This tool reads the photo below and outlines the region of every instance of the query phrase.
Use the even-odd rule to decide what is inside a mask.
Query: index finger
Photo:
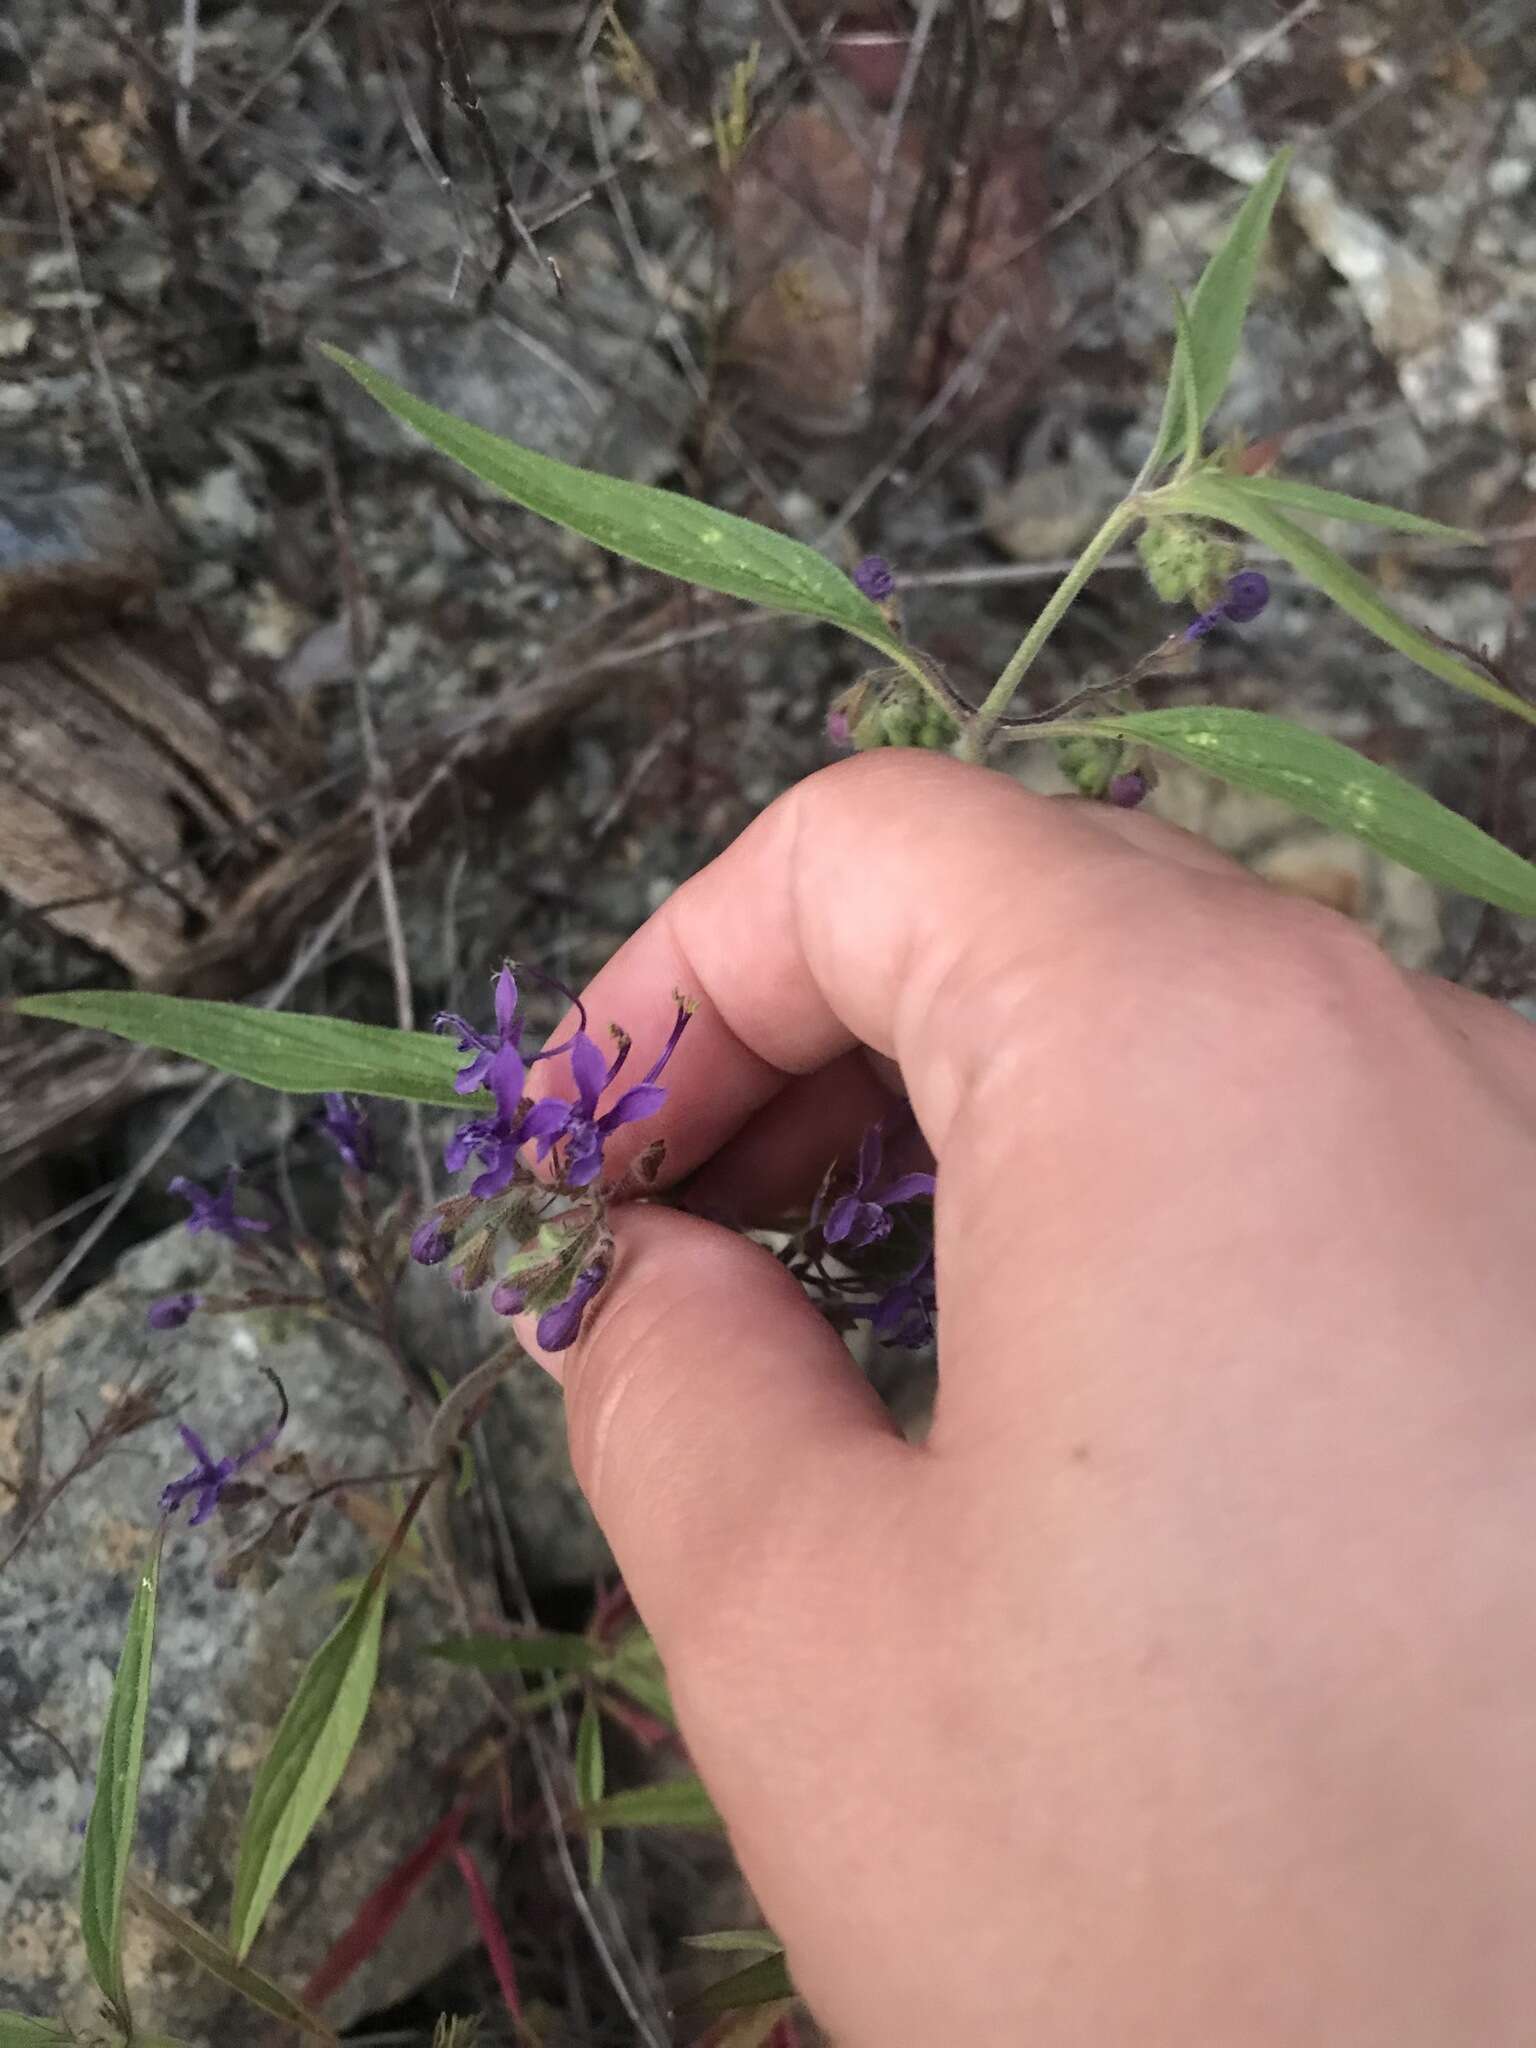
[[[1047,985],[1064,947],[1094,919],[1113,923],[1167,875],[1204,867],[1238,877],[1230,863],[1173,828],[1116,815],[1111,830],[1088,807],[1037,796],[993,771],[914,750],[894,750],[844,761],[798,784],[766,810],[722,856],[680,888],[594,978],[585,997],[596,1030],[613,1018],[632,1034],[642,1060],[666,1038],[676,992],[699,1005],[667,1074],[668,1098],[655,1117],[615,1133],[608,1157],[611,1177],[657,1136],[666,1140],[666,1180],[684,1176],[709,1158],[794,1077],[815,1072],[858,1043],[896,1060],[927,1141],[940,1157],[957,1107],[996,1055],[1014,1008]],[[558,1085],[543,1065],[530,1076],[533,1087]]]

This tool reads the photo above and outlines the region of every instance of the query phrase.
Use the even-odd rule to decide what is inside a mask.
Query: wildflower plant
[[[828,736],[853,749],[916,745],[986,764],[1016,745],[1047,744],[1083,795],[1129,809],[1152,791],[1159,756],[1277,798],[1445,885],[1522,915],[1536,915],[1536,867],[1387,769],[1318,733],[1270,715],[1203,702],[1147,710],[1137,694],[1148,677],[1187,669],[1214,633],[1261,629],[1270,576],[1244,553],[1255,544],[1392,648],[1444,682],[1531,724],[1536,711],[1479,661],[1411,623],[1304,523],[1317,516],[1460,542],[1473,537],[1420,517],[1253,468],[1238,442],[1209,448],[1205,427],[1228,382],[1268,225],[1287,175],[1283,154],[1255,185],[1187,303],[1175,306],[1171,377],[1143,468],[1047,600],[981,702],[967,702],[934,659],[907,638],[892,565],[868,555],[849,572],[792,538],[675,493],[585,472],[521,448],[427,405],[366,364],[326,349],[385,408],[451,458],[523,506],[644,566],[743,601],[834,625],[873,650],[880,663],[829,707]],[[621,1174],[609,1165],[613,1135],[655,1116],[688,1056],[689,992],[681,991],[666,1039],[636,1050],[621,1020],[591,1019],[573,996],[571,1027],[547,1048],[529,1050],[517,968],[495,969],[485,1012],[417,1033],[131,991],[24,997],[12,1007],[180,1053],[268,1087],[322,1098],[318,1128],[341,1162],[350,1238],[340,1266],[240,1205],[234,1175],[216,1192],[178,1181],[190,1231],[224,1238],[243,1292],[173,1294],[149,1306],[149,1326],[170,1341],[189,1317],[255,1304],[348,1314],[390,1344],[388,1305],[409,1261],[444,1270],[443,1285],[489,1292],[497,1313],[529,1317],[546,1351],[575,1343],[615,1275],[614,1204],[659,1196],[660,1146],[642,1146]],[[273,1896],[334,1787],[367,1711],[392,1569],[419,1515],[430,1567],[454,1584],[444,1501],[463,1471],[463,1436],[519,1355],[511,1344],[454,1387],[426,1396],[397,1355],[422,1426],[420,1463],[393,1539],[306,1672],[259,1775],[242,1835],[229,1936],[179,1934],[186,1951],[273,2014],[321,2039],[335,2038],[323,2021],[252,1971],[245,1958]],[[901,1347],[932,1341],[938,1307],[931,1210],[940,1192],[909,1115],[868,1131],[855,1159],[830,1161],[817,1201],[778,1253],[834,1325]],[[215,1458],[189,1422],[177,1424],[193,1468],[164,1486],[164,1521],[142,1572],[110,1706],[85,1854],[81,1920],[87,1952],[119,2039],[134,2039],[122,1973],[121,1925],[147,1702],[159,1551],[180,1508],[194,1503],[187,1529],[213,1521],[274,1448],[288,1408],[242,1449]],[[715,1816],[696,1779],[608,1794],[599,1719],[620,1700],[665,1730],[671,1711],[647,1638],[477,1638],[465,1632],[442,1653],[493,1678],[541,1672],[537,1699],[584,1693],[573,1784],[593,1882],[600,1878],[602,1827],[631,1824],[710,1825]],[[1014,700],[1047,642],[1106,556],[1133,537],[1154,593],[1181,614],[1127,674],[1077,690],[1052,710],[1019,712]],[[378,1158],[364,1104],[371,1097],[437,1106],[458,1116],[444,1152],[444,1180],[472,1176],[423,1215],[402,1195],[375,1200]],[[731,1979],[738,2004],[789,1994],[780,1956],[770,1952]],[[0,2015],[0,2041],[65,2038],[51,2023]]]

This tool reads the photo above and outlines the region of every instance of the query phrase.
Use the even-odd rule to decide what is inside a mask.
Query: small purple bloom
[[[915,1349],[933,1340],[936,1309],[934,1255],[930,1248],[915,1268],[871,1305],[869,1313],[873,1333],[881,1343]]]
[[[188,1526],[197,1526],[208,1520],[217,1509],[223,1490],[237,1474],[274,1445],[289,1416],[288,1402],[276,1375],[268,1374],[277,1386],[281,1405],[279,1416],[272,1428],[245,1450],[233,1456],[215,1460],[198,1434],[185,1424],[178,1424],[178,1434],[196,1462],[192,1472],[166,1486],[160,1496],[161,1512],[167,1515],[174,1513],[186,1499],[196,1493],[197,1503]]]
[[[324,1110],[319,1126],[347,1166],[362,1174],[371,1173],[375,1163],[374,1142],[366,1111],[356,1100],[341,1093],[327,1093],[324,1097]]]
[[[193,1292],[185,1292],[156,1300],[149,1306],[146,1319],[149,1328],[159,1331],[169,1331],[182,1327],[203,1304],[203,1295]]]
[[[449,1256],[453,1248],[454,1238],[445,1228],[440,1217],[433,1215],[424,1220],[412,1235],[409,1249],[412,1260],[425,1266],[439,1264]]]
[[[873,1125],[866,1131],[860,1147],[854,1190],[832,1202],[820,1227],[826,1242],[855,1250],[886,1239],[895,1225],[890,1208],[935,1193],[935,1177],[930,1173],[909,1173],[881,1183],[884,1137],[882,1125]]]
[[[874,602],[883,603],[889,600],[895,593],[895,579],[889,563],[880,555],[868,555],[858,563],[852,573],[852,580],[861,593]]]
[[[489,1084],[493,1065],[500,1062],[505,1085],[511,1086],[514,1095],[522,1092],[524,1066],[520,1045],[523,1021],[516,983],[509,967],[503,966],[494,979],[494,1004],[496,1027],[494,1036],[476,1031],[465,1019],[452,1013],[440,1013],[434,1020],[435,1031],[451,1030],[457,1035],[460,1051],[471,1054],[468,1064],[458,1072],[454,1082],[455,1093],[470,1094]]]
[[[624,1125],[654,1115],[666,1099],[667,1090],[656,1081],[673,1054],[691,1015],[691,1007],[680,1002],[672,1032],[655,1062],[640,1082],[629,1089],[600,1117],[596,1104],[623,1067],[630,1050],[630,1038],[621,1034],[615,1059],[606,1066],[599,1047],[584,1030],[577,1033],[569,1045],[571,1073],[577,1092],[575,1102],[548,1096],[529,1111],[517,1134],[518,1143],[536,1139],[538,1159],[544,1160],[557,1143],[565,1146],[563,1181],[570,1189],[590,1185],[602,1171],[605,1144],[614,1131]]]
[[[238,1168],[232,1167],[228,1170],[222,1190],[216,1196],[184,1176],[177,1176],[169,1184],[169,1191],[187,1202],[192,1207],[185,1226],[191,1236],[207,1231],[235,1242],[248,1234],[266,1234],[272,1226],[267,1221],[236,1215],[233,1207],[239,1175]]]
[[[569,1347],[577,1338],[585,1309],[606,1278],[607,1268],[598,1262],[582,1270],[565,1300],[541,1315],[536,1327],[536,1341],[545,1351],[558,1351]]]
[[[1242,570],[1229,579],[1222,598],[1217,605],[1194,620],[1183,635],[1185,641],[1190,642],[1203,638],[1221,623],[1245,624],[1257,617],[1268,603],[1270,592],[1268,578],[1257,570]]]
[[[852,733],[847,711],[835,706],[827,715],[825,730],[828,739],[833,745],[846,746],[852,743]]]
[[[1141,770],[1130,770],[1112,777],[1105,792],[1108,802],[1119,808],[1132,809],[1140,805],[1149,793],[1150,785],[1147,777]]]
[[[458,1173],[476,1156],[487,1168],[471,1185],[470,1193],[481,1200],[503,1193],[518,1173],[520,1149],[530,1135],[524,1098],[528,1066],[574,1047],[575,1037],[524,1059],[520,1044],[523,1020],[515,981],[510,969],[504,966],[495,979],[496,1034],[491,1036],[477,1032],[463,1018],[444,1012],[435,1021],[436,1030],[452,1029],[458,1036],[460,1050],[473,1055],[454,1080],[455,1091],[465,1095],[487,1087],[496,1099],[496,1114],[472,1118],[456,1130],[443,1155],[447,1172]],[[580,1001],[558,983],[551,984],[570,997],[585,1027],[586,1017]]]

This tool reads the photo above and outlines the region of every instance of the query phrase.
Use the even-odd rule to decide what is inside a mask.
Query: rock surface
[[[0,471],[0,635],[12,655],[88,631],[134,600],[149,596],[159,580],[159,562],[144,513],[101,484],[77,480],[66,482]]]
[[[76,1896],[91,1776],[137,1565],[156,1526],[159,1489],[189,1463],[169,1415],[132,1434],[59,1499],[0,1579],[0,1759],[6,1825],[0,1851],[0,2004],[91,2028],[98,2006],[79,1941]],[[271,1502],[224,1510],[198,1529],[175,1523],[166,1547],[134,1866],[181,1910],[215,1933],[225,1926],[238,1831],[254,1773],[303,1666],[339,1615],[333,1589],[368,1566],[392,1513],[388,1488],[318,1502],[312,1524],[270,1590],[246,1578],[230,1591],[214,1583],[217,1560],[267,1521]],[[76,1411],[94,1419],[105,1397],[166,1367],[175,1374],[168,1399],[221,1456],[256,1440],[271,1418],[274,1397],[257,1364],[280,1374],[293,1415],[273,1458],[304,1450],[314,1478],[397,1468],[410,1454],[392,1378],[366,1340],[330,1324],[207,1316],[166,1337],[145,1331],[145,1302],[166,1291],[221,1284],[223,1247],[175,1231],[136,1250],[106,1286],[0,1345],[0,1460],[11,1476],[25,1463],[20,1422],[31,1385],[42,1374],[45,1473],[67,1466],[82,1441]],[[396,1580],[372,1711],[332,1806],[283,1885],[251,1960],[289,1988],[299,1988],[366,1896],[442,1815],[452,1795],[445,1768],[480,1716],[474,1691],[419,1652],[452,1623],[423,1575],[406,1569]],[[148,1922],[129,1916],[125,1956],[137,2023],[198,2048],[255,2048],[274,2039],[273,2026],[165,1945]],[[400,1999],[448,1962],[467,1942],[460,1897],[449,1882],[422,1890],[382,1947],[327,2008],[339,2024]],[[303,1481],[274,1482],[291,1499]],[[270,1457],[245,1476],[264,1477]]]

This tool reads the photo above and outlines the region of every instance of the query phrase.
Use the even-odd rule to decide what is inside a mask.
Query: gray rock
[[[605,231],[579,223],[545,245],[559,264],[564,289],[557,300],[545,283],[516,268],[492,310],[470,313],[435,290],[391,291],[371,302],[365,293],[326,311],[326,335],[431,404],[540,453],[635,480],[654,481],[671,468],[693,404],[658,335],[658,311],[625,274],[623,256]],[[314,364],[322,395],[350,436],[370,454],[395,458],[423,445],[337,368],[319,357]],[[417,225],[407,239],[440,267],[457,262],[453,217],[416,173],[401,177],[389,200],[392,218]],[[452,464],[455,484],[494,503],[501,495]]]
[[[0,636],[11,655],[90,631],[132,601],[150,595],[159,579],[159,561],[145,515],[117,494],[99,484],[77,480],[62,481],[0,472]]]
[[[157,1521],[157,1494],[189,1462],[168,1418],[134,1432],[58,1500],[0,1581],[0,1768],[6,1824],[0,1850],[0,2004],[92,2029],[98,2008],[78,1936],[79,1835],[134,1576]],[[376,1556],[391,1510],[387,1489],[318,1502],[312,1524],[269,1591],[246,1579],[223,1591],[212,1576],[218,1558],[267,1522],[271,1504],[229,1509],[198,1529],[175,1523],[166,1547],[134,1866],[173,1903],[214,1933],[225,1927],[238,1831],[254,1773],[302,1668],[340,1613],[333,1591]],[[222,1285],[225,1247],[175,1231],[126,1257],[113,1281],[0,1346],[0,1450],[15,1473],[24,1399],[42,1374],[45,1470],[59,1472],[82,1441],[76,1413],[99,1416],[104,1398],[164,1366],[175,1372],[170,1398],[220,1455],[254,1441],[272,1416],[274,1395],[256,1365],[277,1371],[292,1401],[292,1419],[274,1457],[303,1449],[316,1479],[408,1464],[411,1450],[391,1377],[367,1341],[327,1322],[207,1316],[168,1336],[145,1331],[146,1300],[178,1288]],[[451,1795],[441,1775],[482,1710],[461,1676],[419,1654],[453,1622],[424,1575],[403,1570],[392,1596],[375,1699],[361,1739],[331,1806],[282,1887],[251,1960],[287,1987],[299,1988],[369,1892],[443,1815]],[[147,1921],[129,1915],[125,1961],[137,2023],[200,2048],[253,2048],[274,2041],[274,2027],[167,1946]],[[446,1873],[418,1894],[380,1951],[327,2007],[339,2025],[406,1995],[456,1956],[467,1940],[463,1903]],[[274,1481],[293,1498],[302,1480]]]

